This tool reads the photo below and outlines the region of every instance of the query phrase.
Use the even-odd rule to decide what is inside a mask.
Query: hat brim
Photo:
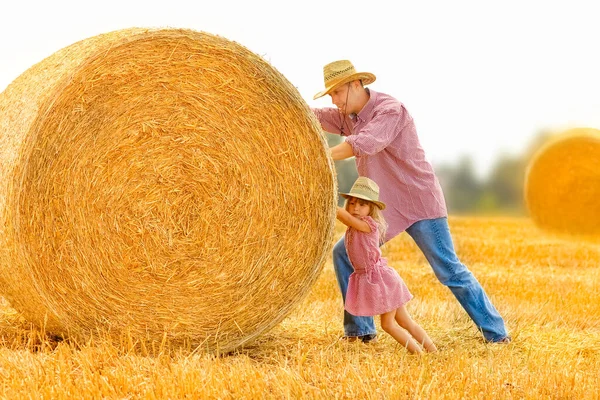
[[[319,92],[312,98],[315,100],[328,94],[340,86],[346,83],[356,80],[362,80],[364,86],[373,83],[376,79],[375,75],[371,73],[365,72],[359,72],[348,76],[343,79],[334,83],[330,87],[326,87],[325,90]]]
[[[377,205],[380,209],[380,210],[384,210],[386,207],[385,203],[378,201],[373,200],[367,197],[360,194],[342,193],[339,194],[346,199],[350,198],[348,197],[353,197],[369,201]]]

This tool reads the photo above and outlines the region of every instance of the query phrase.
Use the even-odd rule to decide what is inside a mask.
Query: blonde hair
[[[345,202],[344,207],[348,212],[349,203],[351,199],[356,199],[361,202],[369,204],[370,210],[368,216],[372,217],[377,224],[380,237],[380,244],[383,244],[385,241],[385,237],[387,230],[387,223],[384,218],[381,209],[377,205],[377,204],[371,201],[352,196],[348,196]]]

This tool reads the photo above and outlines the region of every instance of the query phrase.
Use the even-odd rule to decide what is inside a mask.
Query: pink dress
[[[370,216],[360,218],[369,224],[371,232],[363,232],[351,227],[347,229],[345,236],[345,246],[354,271],[350,276],[346,295],[345,308],[350,314],[357,316],[371,316],[383,314],[396,309],[405,304],[413,297],[405,283],[395,270],[388,266],[386,259],[382,257],[379,245],[379,233],[377,224]]]

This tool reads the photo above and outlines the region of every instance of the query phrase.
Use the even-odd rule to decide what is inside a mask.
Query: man
[[[386,94],[367,89],[363,86],[375,81],[375,75],[367,72],[357,72],[349,60],[339,60],[324,66],[324,77],[325,89],[315,95],[315,99],[329,95],[336,108],[312,109],[325,131],[346,136],[345,142],[331,148],[332,159],[337,161],[355,156],[358,175],[368,177],[380,185],[380,200],[388,205],[383,214],[389,226],[386,241],[405,231],[410,235],[425,256],[440,282],[449,288],[482,333],[486,341],[496,343],[510,343],[503,320],[477,280],[456,255],[449,230],[444,196],[432,167],[426,159],[418,138],[413,120],[401,102]],[[356,317],[344,311],[344,338],[351,340],[359,339],[367,343],[377,337],[373,317]],[[353,270],[348,258],[343,237],[333,248],[334,267],[344,302],[349,278]]]

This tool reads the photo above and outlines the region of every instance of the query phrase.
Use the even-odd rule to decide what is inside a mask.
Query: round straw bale
[[[230,351],[277,324],[304,298],[320,272],[330,248],[335,219],[336,189],[334,170],[320,126],[295,88],[272,66],[241,45],[218,36],[189,30],[136,28],[104,34],[74,44],[51,55],[16,79],[0,96],[0,291],[25,318],[53,333],[86,338],[101,330],[113,338],[125,334],[137,339],[195,343],[211,351]]]
[[[530,215],[537,225],[543,228],[564,233],[590,235],[600,234],[600,131],[589,128],[575,128],[553,137],[537,151],[530,162],[526,172],[525,187],[525,199]]]

